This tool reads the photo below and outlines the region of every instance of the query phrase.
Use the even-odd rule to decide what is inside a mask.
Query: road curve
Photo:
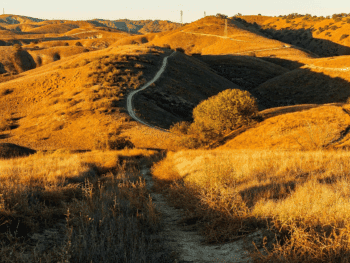
[[[168,131],[151,125],[142,120],[137,117],[134,111],[133,106],[133,96],[139,92],[147,88],[153,83],[158,80],[164,71],[166,67],[167,63],[167,59],[175,54],[176,51],[175,50],[172,54],[166,57],[164,57],[163,62],[161,67],[154,77],[153,78],[153,79],[148,82],[139,89],[131,92],[129,94],[127,97],[127,110],[130,116],[135,120],[149,127],[168,132]]]

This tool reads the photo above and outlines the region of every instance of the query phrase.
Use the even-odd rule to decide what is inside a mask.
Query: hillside
[[[168,21],[150,20],[109,20],[97,19],[85,21],[43,20],[22,16],[0,14],[0,262],[173,262],[348,262],[350,233],[349,173],[350,169],[350,44],[348,35],[350,19],[346,14],[325,18],[294,14],[279,17],[257,16],[234,16],[227,19],[227,32],[225,28],[225,16],[218,14],[184,25]],[[221,92],[220,98],[201,103]],[[247,90],[251,94],[231,89]]]
[[[163,20],[130,20],[126,19],[112,20],[98,19],[82,21],[56,20],[48,20],[16,15],[0,15],[0,26],[15,31],[20,32],[45,33],[43,32],[50,33],[67,32],[73,28],[90,27],[90,28],[97,27],[104,27],[110,29],[115,29],[130,33],[143,34],[153,32],[160,32],[172,30],[179,27],[179,23]]]
[[[332,17],[320,17],[305,15],[292,14],[287,16],[271,17],[247,16],[239,16],[242,20],[246,21],[249,27],[258,30],[262,33],[280,41],[304,48],[321,56],[350,55],[350,41],[349,37],[350,19],[346,14],[333,15]]]
[[[0,105],[3,113],[2,118],[3,131],[1,135],[4,142],[10,142],[37,149],[67,148],[72,149],[90,149],[95,147],[98,142],[117,135],[122,134],[139,147],[166,148],[174,136],[161,131],[156,132],[131,120],[125,112],[126,94],[152,78],[159,68],[163,57],[174,51],[153,47],[123,46],[119,48],[109,48],[97,51],[74,55],[47,64],[33,70],[26,71],[16,76],[16,79],[0,83],[1,94]],[[134,100],[135,110],[140,113],[140,117],[158,126],[167,128],[176,121],[191,120],[192,116],[192,110],[199,102],[228,88],[240,88],[233,83],[218,75],[202,62],[178,52],[169,61],[169,65],[164,74],[151,88],[139,94]],[[50,48],[59,52],[67,47],[56,48]]]
[[[255,56],[261,57],[273,55],[282,58],[304,57],[309,58],[313,56],[303,51],[296,49],[291,46],[286,46],[285,43],[271,39],[262,34],[258,30],[252,31],[247,29],[241,22],[236,19],[228,19],[227,36],[224,35],[225,20],[219,17],[209,16],[167,33],[166,32],[155,37],[152,41],[156,46],[169,45],[173,48],[180,47],[189,53],[201,53],[202,55],[235,54]]]
[[[280,75],[285,74],[290,71],[288,69],[273,63],[264,60],[259,58],[246,56],[220,55],[204,55],[196,57],[207,64],[220,75],[224,77],[230,81],[247,90],[251,92],[257,87],[261,84]]]
[[[136,33],[145,34],[155,32],[162,32],[172,30],[178,28],[182,24],[169,21],[161,20],[130,20],[126,19],[112,20],[96,19],[91,21],[92,23],[96,22],[101,25],[104,25],[110,28],[115,28],[124,31],[132,33]]]
[[[253,92],[259,100],[260,104],[267,108],[289,105],[316,103],[321,104],[325,103],[344,102],[350,97],[350,88],[349,83],[350,79],[349,70],[350,72],[349,56],[339,56],[341,57],[336,57],[317,59],[313,59],[303,66],[285,74],[269,80],[257,87]]]
[[[260,113],[268,118],[235,137],[218,149],[275,149],[312,150],[330,147],[338,147],[348,140],[348,135],[350,124],[350,119],[347,105],[334,104],[328,105],[311,105],[308,107],[295,107],[288,112],[288,107],[283,114],[283,108],[278,109],[277,116],[273,116],[272,109]]]
[[[153,125],[168,129],[173,124],[180,121],[192,121],[192,114],[193,108],[201,102],[209,97],[217,94],[226,89],[240,88],[240,87],[218,75],[205,64],[192,57],[187,56],[178,51],[175,55],[168,59],[169,63],[164,73],[164,77],[162,77],[148,90],[140,92],[135,101],[135,107],[143,118]]]
[[[128,126],[128,117],[120,113],[120,101],[127,90],[136,88],[157,70],[157,62],[162,57],[147,55],[149,48],[141,49],[111,49],[105,51],[86,53],[51,63],[34,70],[23,72],[14,80],[0,84],[0,88],[3,94],[0,98],[0,106],[2,110],[2,122],[17,122],[10,129],[6,129],[1,136],[7,140],[35,148],[56,148],[64,147],[72,149],[81,149],[92,148],[97,139],[109,132],[113,133],[123,122]]]

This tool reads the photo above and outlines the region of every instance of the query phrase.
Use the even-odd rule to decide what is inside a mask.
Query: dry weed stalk
[[[142,158],[146,163],[158,158],[153,151],[134,149],[129,149],[122,151],[98,151],[76,154],[64,150],[48,153],[38,153],[29,157],[7,160],[0,160],[0,262],[102,262],[160,262],[173,262],[173,257],[170,250],[158,239],[154,237],[161,228],[159,213],[156,210],[137,168],[138,164],[132,157]]]
[[[162,161],[154,166],[152,170],[154,176],[157,180],[157,189],[167,193],[171,202],[176,202],[176,206],[185,207],[189,212],[186,218],[196,218],[197,223],[209,243],[218,243],[238,238],[258,229],[267,229],[265,244],[256,244],[260,247],[265,245],[266,249],[264,253],[257,251],[251,255],[259,262],[347,262],[350,252],[349,237],[350,203],[348,198],[350,173],[350,153],[346,151],[297,151],[215,150],[210,151],[198,150],[189,150],[170,154]]]

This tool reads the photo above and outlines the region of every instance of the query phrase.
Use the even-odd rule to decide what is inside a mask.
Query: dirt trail
[[[133,98],[134,95],[143,90],[147,88],[156,81],[158,80],[164,71],[166,67],[167,63],[167,59],[172,56],[177,52],[175,50],[172,54],[166,57],[164,57],[163,62],[161,67],[152,80],[151,80],[144,85],[140,88],[134,91],[130,92],[128,96],[127,97],[127,110],[130,116],[137,121],[149,127],[164,131],[165,132],[169,132],[165,130],[151,125],[149,124],[137,117],[134,111],[132,102]]]
[[[178,222],[182,217],[183,213],[183,209],[177,209],[169,205],[163,195],[152,192],[151,195],[152,201],[155,205],[156,209],[161,212],[164,225],[164,229],[161,235],[167,243],[175,251],[179,254],[178,262],[191,262],[195,263],[218,262],[228,262],[243,263],[252,262],[251,258],[249,258],[245,248],[247,244],[251,245],[253,240],[256,243],[261,243],[263,237],[261,231],[258,231],[235,242],[219,245],[205,245],[201,243],[205,240],[204,239],[193,226],[182,225]],[[141,170],[141,174],[145,180],[148,190],[153,186],[153,180],[148,167],[142,165]]]
[[[245,42],[253,42],[251,41],[240,40],[232,38],[225,36],[215,35],[211,34],[199,33],[191,32],[181,31],[179,32],[185,33],[198,35],[209,36],[215,37],[232,40],[232,41]],[[285,49],[293,47],[290,45],[283,45],[285,46],[273,48],[267,49],[254,50],[250,50],[242,52],[236,53],[231,53],[234,54],[243,54],[251,52],[268,51],[272,50]]]
[[[286,44],[285,46],[267,49],[254,50],[250,50],[242,52],[236,53],[229,53],[231,54],[235,54],[240,55],[238,54],[243,54],[251,52],[255,52],[266,51],[284,49],[293,48],[305,51],[305,49],[291,45],[292,44]],[[227,39],[234,41],[241,42],[254,42],[252,41],[248,41],[236,39],[225,36],[214,35],[212,34],[199,33],[191,32],[181,31],[179,32],[185,33],[199,35],[208,36],[212,36],[220,38]],[[318,55],[309,51],[308,51],[317,57],[318,57]]]
[[[199,33],[193,32],[181,31],[179,32],[185,33],[199,35],[208,36],[212,36],[220,38],[227,39],[234,41],[243,42],[250,42],[252,41],[248,41],[236,39],[225,36],[215,35],[211,34]]]
[[[305,65],[306,68],[317,69],[325,70],[334,71],[344,72],[345,71],[350,71],[350,67],[336,68],[324,67],[316,66],[311,64],[309,65]]]

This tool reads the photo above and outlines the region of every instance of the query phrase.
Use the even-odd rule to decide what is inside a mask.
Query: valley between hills
[[[185,24],[156,20],[47,20],[15,15],[0,15],[0,262],[287,262],[348,262],[350,250],[349,152],[350,140],[350,15],[338,14],[328,17],[293,14],[277,17],[216,14]]]

